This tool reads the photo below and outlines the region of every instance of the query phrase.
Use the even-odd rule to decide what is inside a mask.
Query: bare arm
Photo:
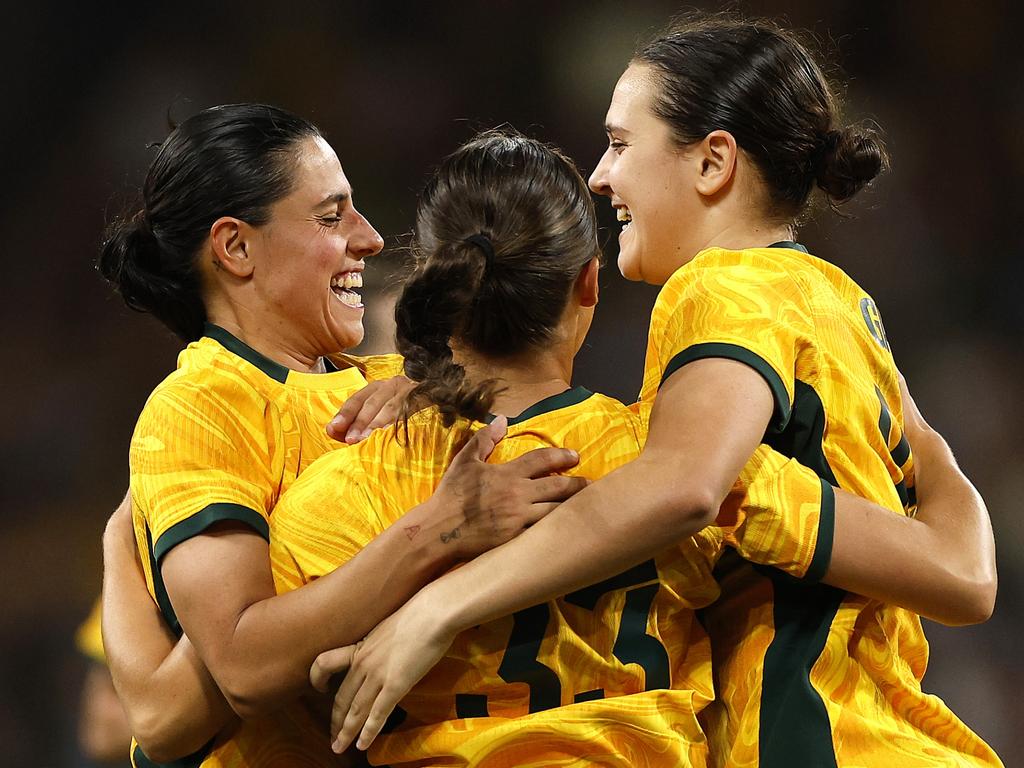
[[[128,753],[131,740],[131,735],[124,710],[113,687],[110,674],[106,667],[98,663],[91,663],[83,688],[78,728],[78,737],[81,750],[89,760],[101,763],[124,760]]]
[[[362,731],[358,747],[366,749],[397,702],[436,662],[459,631],[610,577],[670,546],[709,524],[744,466],[760,442],[772,415],[773,399],[768,385],[754,369],[733,360],[710,358],[687,364],[671,375],[660,390],[652,415],[648,441],[640,457],[589,486],[519,537],[428,585],[409,603],[379,626],[354,653],[354,664],[346,676],[336,702],[345,722],[334,748],[341,752]]]
[[[831,565],[822,581],[846,590],[902,606],[944,624],[961,625],[986,621],[993,609],[997,585],[994,539],[988,512],[983,499],[958,466],[946,441],[926,423],[901,377],[906,436],[914,454],[918,506],[915,518],[895,514],[839,490],[836,497],[836,524]]]
[[[301,693],[308,684],[308,668],[321,651],[358,640],[428,581],[460,559],[475,555],[517,533],[585,485],[584,479],[546,476],[573,467],[579,458],[562,449],[543,449],[504,465],[493,466],[483,463],[504,427],[503,422],[480,431],[460,453],[432,498],[404,515],[403,524],[386,530],[350,561],[329,574],[292,592],[276,596],[266,541],[248,529],[222,524],[174,547],[163,559],[161,574],[182,625],[234,710],[244,717],[267,711]],[[501,510],[506,520],[519,520],[515,526],[493,526],[494,515]],[[466,530],[460,537],[440,536],[456,528]],[[405,530],[416,527],[420,532],[411,539]],[[481,496],[477,489],[481,487],[493,489]]]
[[[131,732],[124,745],[124,751],[133,734],[146,756],[158,762],[167,762],[193,753],[235,717],[187,637],[177,640],[168,627],[147,589],[144,575],[139,564],[136,544],[131,523],[130,498],[126,497],[109,521],[104,536],[103,632],[105,653],[116,690],[124,706]]]

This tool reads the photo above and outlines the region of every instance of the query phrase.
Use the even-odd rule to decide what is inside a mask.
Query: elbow
[[[280,702],[271,690],[259,679],[250,674],[246,674],[245,670],[239,670],[236,674],[232,675],[226,680],[218,681],[225,700],[238,717],[245,720],[268,714],[278,708]]]
[[[997,581],[994,574],[991,578],[977,583],[972,586],[964,601],[964,609],[959,625],[963,626],[984,623],[990,619],[994,611],[997,589]]]
[[[962,584],[950,598],[942,615],[933,618],[946,626],[966,626],[984,623],[990,619],[994,611],[997,589],[997,580],[994,573],[990,577]]]
[[[201,748],[206,740],[193,744],[165,712],[157,711],[132,720],[132,734],[143,754],[153,762],[159,764],[171,763],[184,758]]]

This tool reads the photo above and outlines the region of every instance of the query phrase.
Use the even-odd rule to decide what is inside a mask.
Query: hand
[[[402,407],[407,395],[416,385],[404,376],[397,376],[389,379],[371,382],[349,398],[326,428],[328,435],[337,440],[353,444],[365,439],[376,428],[386,426],[394,422]]]
[[[915,441],[927,434],[935,432],[924,418],[921,412],[909,391],[907,383],[902,373],[898,373],[899,383],[903,408],[904,428],[904,433],[911,445],[912,451]]]
[[[380,732],[392,710],[406,694],[442,657],[455,637],[443,629],[425,593],[421,592],[402,608],[375,628],[362,643],[327,653],[336,655],[323,667],[342,666],[351,659],[347,673],[335,698],[331,719],[331,730],[334,752],[340,754],[359,736],[356,747],[365,751]]]
[[[477,431],[451,462],[430,502],[439,511],[442,543],[454,543],[461,559],[470,559],[511,539],[556,508],[559,504],[587,486],[586,478],[558,475],[578,464],[579,456],[575,451],[558,448],[535,449],[505,464],[489,464],[485,461],[507,430],[507,418],[498,416],[491,424]]]
[[[140,573],[142,573],[142,567],[138,557],[135,534],[132,520],[131,495],[130,490],[109,518],[103,536],[106,558],[122,556],[123,562],[134,562],[137,566]]]

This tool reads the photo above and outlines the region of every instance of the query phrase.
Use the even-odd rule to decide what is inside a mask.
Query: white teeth
[[[627,208],[617,208],[616,210],[617,220],[621,222],[627,222],[631,221],[631,215]]]
[[[346,291],[339,293],[334,293],[340,301],[350,307],[362,307],[361,297],[356,293],[348,291]]]
[[[343,274],[332,277],[331,283],[331,287],[342,288],[346,289],[362,287],[362,277],[360,272],[348,272]]]

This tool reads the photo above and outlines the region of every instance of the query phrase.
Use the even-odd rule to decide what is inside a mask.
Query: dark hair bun
[[[109,227],[97,261],[98,270],[120,293],[127,306],[136,311],[153,314],[183,338],[194,339],[202,334],[205,312],[202,306],[182,299],[183,291],[190,293],[195,290],[196,279],[190,272],[163,268],[159,243],[142,210],[135,215],[116,219]]]
[[[888,167],[888,156],[881,138],[873,128],[863,125],[854,125],[830,132],[826,135],[816,174],[816,183],[824,192],[833,206],[844,203],[850,199],[862,188]]]

